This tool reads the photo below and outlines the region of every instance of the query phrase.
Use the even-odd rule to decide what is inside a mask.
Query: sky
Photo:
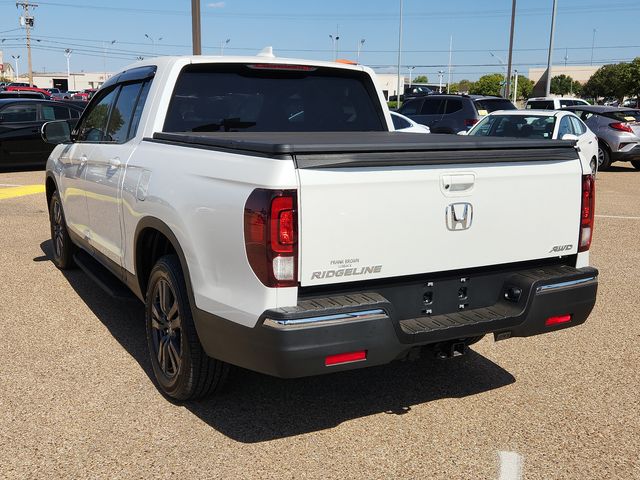
[[[205,0],[201,2],[203,54],[219,55],[225,41],[224,55],[253,55],[266,46],[273,46],[276,56],[333,60],[334,45],[329,35],[337,36],[338,58],[355,59],[357,46],[363,38],[360,60],[380,72],[395,71],[398,60],[399,0],[325,0],[321,1],[285,0]],[[71,71],[116,72],[140,57],[148,58],[157,55],[191,54],[191,1],[61,0],[41,0],[33,11],[35,26],[32,32],[33,71],[66,72],[65,48],[71,49]],[[473,80],[484,74],[504,71],[501,62],[506,62],[512,0],[457,0],[453,2],[426,0],[403,0],[402,71],[405,75],[413,65],[413,76],[426,74],[431,81],[437,81],[437,72],[448,68],[450,38],[452,42],[452,81]],[[557,0],[558,9],[553,58],[555,64],[590,64],[593,44],[593,64],[601,64],[629,60],[640,55],[637,21],[640,10],[640,0]],[[546,66],[553,0],[517,0],[513,61],[515,69],[526,75],[529,67]],[[27,55],[24,29],[19,26],[20,11],[14,1],[0,0],[0,46],[6,63],[19,54],[19,71],[27,71]]]

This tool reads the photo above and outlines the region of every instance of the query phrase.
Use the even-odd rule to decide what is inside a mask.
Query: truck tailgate
[[[539,259],[576,253],[579,230],[582,167],[576,156],[573,160],[490,162],[458,164],[386,165],[379,161],[371,166],[328,166],[321,168],[299,168],[300,201],[300,254],[299,277],[302,286],[309,286],[470,268]]]

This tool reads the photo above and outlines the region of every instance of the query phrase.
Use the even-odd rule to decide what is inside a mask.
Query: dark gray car
[[[501,97],[470,95],[439,95],[429,95],[429,96],[410,99],[402,105],[398,112],[421,124],[428,126],[432,133],[443,133],[456,134],[462,131],[467,131],[484,116],[494,111],[501,110],[515,110],[516,108],[509,100]]]
[[[593,132],[597,135],[599,144],[598,157],[599,169],[607,169],[613,162],[620,161],[630,162],[636,169],[640,170],[640,110],[636,109],[605,106],[570,106],[563,109],[571,111],[581,118]]]

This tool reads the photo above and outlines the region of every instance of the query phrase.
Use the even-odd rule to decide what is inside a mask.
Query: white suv
[[[568,106],[574,106],[591,105],[586,101],[581,99],[564,97],[537,97],[528,99],[525,105],[524,109],[551,110],[556,110]]]

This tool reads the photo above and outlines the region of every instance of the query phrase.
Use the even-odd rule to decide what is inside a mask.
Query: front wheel
[[[73,255],[75,251],[75,246],[72,242],[68,233],[67,227],[61,200],[57,189],[53,194],[49,206],[49,210],[51,237],[53,249],[53,261],[56,266],[62,270],[70,269],[74,266]]]
[[[179,400],[187,400],[205,397],[221,389],[227,377],[229,366],[225,363],[207,356],[202,347],[197,335],[188,298],[184,276],[177,255],[166,255],[159,259],[152,270],[148,285],[145,309],[147,342],[154,374],[161,391],[170,397]]]
[[[637,161],[631,161],[632,166],[637,170],[640,170],[640,161],[636,160]]]

